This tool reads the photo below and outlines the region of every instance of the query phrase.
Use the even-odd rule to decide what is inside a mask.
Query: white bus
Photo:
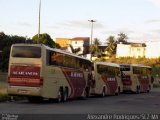
[[[92,66],[90,61],[84,58],[75,55],[70,53],[68,53],[58,49],[53,49],[46,46],[42,44],[14,44],[11,48],[9,64],[8,81],[8,94],[14,96],[23,96],[28,97],[29,101],[38,100],[36,99],[45,98],[53,98],[58,100],[58,102],[65,101],[69,98],[80,97],[87,97],[89,94],[89,88],[88,83],[89,79],[88,79],[91,72],[91,66]]]
[[[126,91],[130,91],[138,93],[143,92],[149,92],[151,89],[152,88],[151,75],[152,68],[150,66],[146,66],[137,64],[122,64],[124,65],[120,65],[122,79],[123,85],[123,90]]]
[[[121,93],[123,90],[123,89],[120,73],[120,67],[119,65],[115,63],[103,62],[95,62],[94,65],[94,69],[93,73],[92,73],[94,77],[93,78],[91,90],[91,94],[93,95],[94,94],[102,95],[103,98],[106,95],[113,95]]]

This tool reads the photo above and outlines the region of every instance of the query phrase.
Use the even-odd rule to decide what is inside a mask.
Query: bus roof
[[[44,47],[45,49],[57,52],[65,54],[79,58],[89,61],[90,61],[90,60],[80,56],[76,55],[72,53],[67,52],[60,49],[52,48],[49,47],[43,44],[28,44],[20,43],[18,44],[14,44],[11,46],[35,46]]]
[[[109,66],[120,67],[119,64],[115,63],[107,62],[95,62],[95,64],[105,65]]]
[[[151,66],[146,66],[142,64],[120,64],[121,67],[121,65],[124,66],[122,65],[131,66],[142,67],[151,68]]]
[[[152,68],[150,66],[146,66],[141,64],[132,64],[132,66],[136,66],[141,67]]]

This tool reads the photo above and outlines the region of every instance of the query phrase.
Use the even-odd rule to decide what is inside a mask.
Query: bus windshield
[[[130,71],[130,66],[126,65],[120,65],[120,71]]]
[[[30,58],[40,58],[41,56],[41,48],[40,47],[32,46],[13,46],[12,51],[12,55],[11,53],[12,57]]]

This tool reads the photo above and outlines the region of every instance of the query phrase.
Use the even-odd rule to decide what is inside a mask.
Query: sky
[[[106,43],[106,39],[111,35],[116,37],[121,32],[125,33],[128,37],[128,42],[145,42],[160,41],[160,0],[42,0],[41,7],[41,33],[48,33],[54,41],[57,38],[62,38],[85,37],[91,37],[91,23],[87,20],[93,20],[97,21],[93,23],[93,38],[98,38],[102,43],[102,44]],[[39,4],[39,0],[0,0],[0,32],[3,32],[8,35],[17,35],[26,37],[31,38],[38,33],[38,18]]]

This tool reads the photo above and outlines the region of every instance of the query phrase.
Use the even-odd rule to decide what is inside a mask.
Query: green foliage
[[[14,36],[6,35],[2,32],[0,32],[0,52],[1,50],[0,55],[0,69],[3,71],[7,71],[8,69],[9,58],[11,45],[17,43],[32,43],[32,40],[28,38],[20,36],[16,36],[16,35]]]
[[[100,43],[101,44],[99,39],[97,38],[95,38],[92,45],[90,47],[90,53],[95,56],[98,57],[102,55],[102,52],[100,48],[99,47]]]
[[[114,36],[109,36],[107,40],[108,48],[107,46],[106,50],[108,53],[108,54],[110,57],[116,54],[116,52],[117,44],[115,39]]]
[[[10,96],[9,96],[6,94],[0,94],[0,102],[4,102],[5,101],[10,100]]]
[[[125,44],[126,42],[127,44],[127,39],[128,39],[127,35],[122,32],[118,34],[117,42],[120,43],[121,42]]]
[[[69,46],[71,49],[72,53],[76,54],[82,49],[80,48],[76,48],[74,49],[72,45],[69,45]]]
[[[53,48],[61,49],[60,48],[62,47],[57,43],[56,42],[53,46]]]
[[[53,48],[60,48],[59,44],[56,44],[51,38],[48,34],[42,34],[40,35],[40,39],[38,39],[38,35],[36,35],[32,38],[34,39],[32,41],[31,39],[26,37],[20,36],[14,35],[16,36],[9,35],[5,35],[5,33],[1,32],[0,33],[0,69],[5,72],[6,70],[7,72],[8,68],[9,58],[11,45],[17,43],[42,43],[47,45]]]
[[[128,39],[127,35],[121,32],[121,33],[118,34],[118,38],[116,40],[114,36],[110,36],[107,38],[107,42],[108,46],[106,49],[107,53],[108,51],[108,56],[111,57],[115,56],[116,52],[117,44],[118,44],[122,42],[124,44],[128,43],[127,42],[127,38]]]
[[[52,48],[60,48],[59,44],[56,44],[50,36],[51,35],[46,34],[48,33],[42,33],[44,34],[40,34],[38,38],[38,34],[34,36],[33,37],[32,39],[34,43],[39,44],[44,44]]]

